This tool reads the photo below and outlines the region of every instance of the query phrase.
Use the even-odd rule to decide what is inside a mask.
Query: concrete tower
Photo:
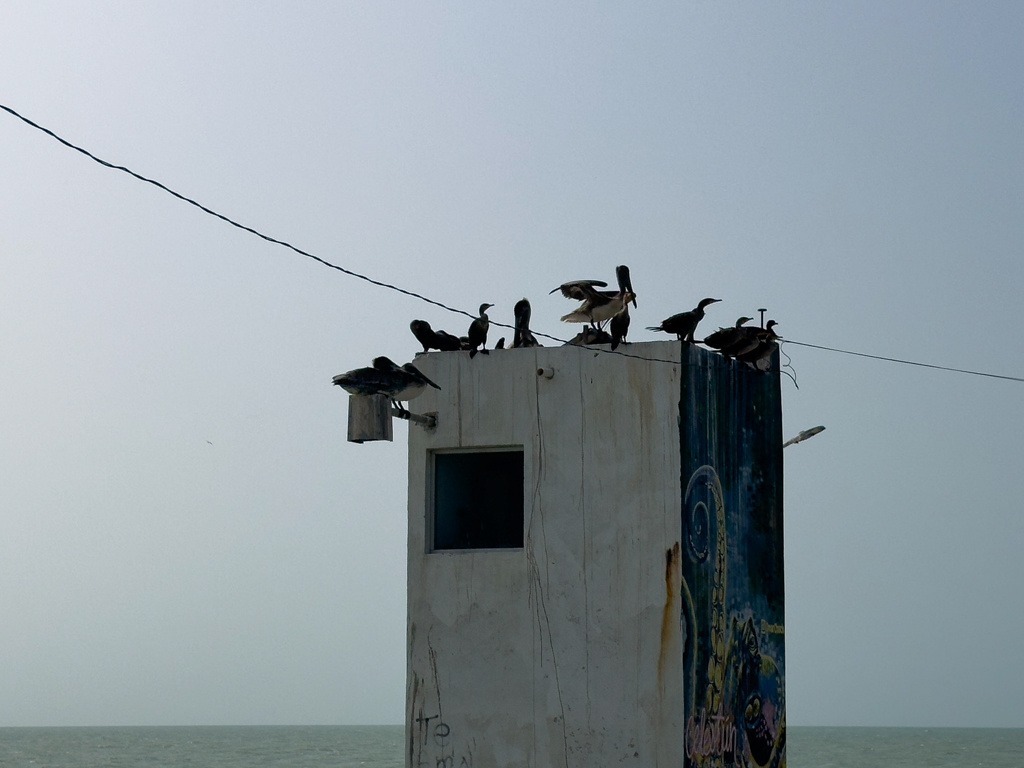
[[[412,768],[659,766],[785,766],[785,735],[781,397],[776,363],[768,374],[691,345],[668,341],[624,346],[625,355],[578,347],[502,350],[470,359],[465,351],[420,355],[415,365],[442,387],[415,400],[417,412],[437,412],[436,429],[409,428],[408,633],[406,765]]]

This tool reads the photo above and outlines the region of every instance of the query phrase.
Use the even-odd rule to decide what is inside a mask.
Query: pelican
[[[600,281],[585,280],[566,283],[550,292],[561,291],[565,297],[581,300],[582,304],[573,312],[562,317],[561,321],[573,323],[589,323],[599,330],[603,329],[603,324],[623,312],[631,301],[636,307],[636,296],[632,289],[629,271],[627,265],[620,265],[616,270],[619,287],[617,292],[595,290],[595,286],[603,286],[607,284]]]
[[[625,265],[619,265],[616,269],[616,275],[619,288],[619,294],[629,293],[629,298],[626,302],[626,306],[631,302],[635,309],[637,306],[636,295],[632,287],[629,268]],[[609,291],[602,291],[600,293],[612,299],[617,293]]]
[[[537,347],[541,346],[529,328],[532,311],[530,303],[525,297],[514,305],[515,327],[513,341],[511,348],[516,348]]]
[[[473,320],[469,328],[467,336],[468,348],[470,351],[470,358],[474,357],[478,351],[486,354],[490,354],[486,348],[486,341],[489,324],[489,319],[485,310],[495,305],[491,304],[485,303],[480,305],[479,310],[479,317]],[[480,347],[479,351],[476,347]]]
[[[396,404],[400,401],[408,401],[420,396],[428,385],[440,390],[440,387],[421,372],[411,363],[405,363],[399,370],[406,375],[406,381],[404,387],[392,397]],[[403,410],[400,405],[398,410]]]
[[[606,287],[608,283],[598,280],[580,280],[565,283],[549,292],[549,295],[559,291],[567,298],[580,301],[584,301],[599,287]]]
[[[408,401],[420,395],[428,385],[440,390],[439,386],[427,377],[410,363],[399,366],[387,357],[374,358],[372,367],[356,369],[334,376],[332,382],[353,395],[386,395],[400,412],[407,413],[399,401]]]
[[[401,384],[394,375],[373,367],[367,367],[351,370],[333,377],[332,383],[343,388],[349,394],[365,396],[383,394],[390,396],[399,390]]]
[[[721,301],[720,299],[706,298],[701,300],[695,309],[674,315],[664,320],[660,326],[647,328],[651,331],[664,332],[677,335],[678,340],[694,344],[694,333],[698,324],[705,316],[704,310],[707,305]]]

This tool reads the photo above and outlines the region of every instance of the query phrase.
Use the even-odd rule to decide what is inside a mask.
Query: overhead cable
[[[367,276],[333,263],[284,241],[265,234],[253,228],[240,223],[170,188],[158,181],[144,176],[126,167],[106,161],[87,150],[74,144],[1,103],[0,108],[34,128],[48,135],[62,144],[86,156],[105,167],[123,172],[139,180],[152,185],[218,219],[271,243],[285,247],[320,264],[371,284],[415,298],[444,310],[475,319],[476,315],[464,310],[450,306],[415,292]],[[1024,378],[935,365],[827,347],[780,338],[781,342],[840,353],[915,366],[1014,381],[1024,383]],[[607,350],[594,347],[590,349],[597,353],[614,354],[647,361],[683,365],[680,361],[634,355],[620,350]],[[533,334],[566,345],[567,340],[534,330]],[[491,325],[514,330],[514,326],[490,320]]]
[[[851,351],[784,339],[785,343],[839,353],[897,363],[914,366],[987,377],[1020,382],[1024,383],[1024,378],[990,373],[918,362],[883,356]]]
[[[142,175],[128,168],[107,161],[61,137],[51,130],[40,125],[7,106],[0,103],[0,108],[40,131],[48,135],[64,145],[86,156],[105,167],[124,172],[137,179],[152,185],[185,202],[237,228],[257,236],[264,240],[287,248],[318,263],[374,285],[412,297],[451,312],[475,319],[476,315],[464,310],[450,306],[417,293],[385,282],[379,281],[336,264],[299,248],[290,243],[267,235],[253,228],[238,222],[172,189],[160,182]],[[681,365],[678,361],[634,355],[618,350],[603,350],[594,348],[598,352],[609,353],[644,360]],[[534,330],[534,335],[564,344],[569,341]],[[514,330],[515,326],[491,320],[490,325]]]
[[[301,249],[287,242],[271,237],[215,211],[153,179],[143,176],[128,168],[105,161],[87,150],[68,141],[46,128],[25,117],[9,107],[0,104],[0,108],[55,139],[66,146],[85,155],[103,166],[124,172],[139,180],[155,186],[175,197],[233,226],[257,236],[269,242],[286,247],[299,254],[314,260],[328,267],[375,285],[401,293],[421,300],[449,311],[475,318],[475,316],[463,310],[451,307],[422,295],[369,277],[340,266]]]

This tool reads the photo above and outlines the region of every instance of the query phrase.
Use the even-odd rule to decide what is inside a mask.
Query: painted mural
[[[681,584],[684,639],[685,765],[705,767],[784,768],[786,761],[784,662],[784,576],[783,571],[781,403],[777,359],[770,373],[758,373],[741,364],[693,347],[684,347],[685,374],[681,386],[680,414],[691,414],[681,424],[682,541]]]

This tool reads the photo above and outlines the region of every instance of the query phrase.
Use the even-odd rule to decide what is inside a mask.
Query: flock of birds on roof
[[[618,291],[604,290],[608,283],[597,280],[578,280],[565,283],[552,290],[581,303],[576,309],[560,318],[564,323],[584,323],[582,331],[565,344],[581,346],[609,344],[612,350],[625,343],[630,324],[629,306],[638,307],[628,267],[620,264],[616,270]],[[683,343],[700,343],[760,371],[768,371],[778,336],[773,328],[778,324],[770,319],[764,328],[744,325],[753,318],[742,316],[730,327],[720,328],[700,341],[693,337],[707,307],[721,299],[705,298],[692,310],[673,315],[647,330],[672,334]],[[400,404],[419,396],[427,386],[441,388],[410,363],[399,366],[387,357],[376,357],[370,367],[357,369],[335,376],[332,382],[353,395],[387,395],[402,417],[408,417],[408,413]],[[486,311],[495,305],[483,303],[464,336],[459,337],[442,330],[435,330],[424,320],[413,320],[410,324],[411,331],[423,347],[424,353],[432,349],[443,351],[469,350],[469,358],[490,353],[486,346],[490,322]],[[530,330],[531,304],[524,298],[516,303],[513,311],[515,320],[513,339],[509,349],[542,346]],[[495,350],[505,349],[505,338],[501,338],[494,346]]]

